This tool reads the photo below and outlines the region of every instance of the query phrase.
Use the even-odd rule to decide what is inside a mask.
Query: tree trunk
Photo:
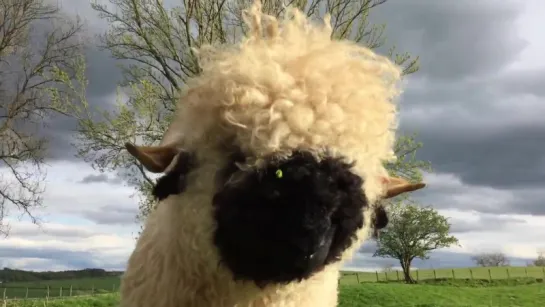
[[[411,284],[415,283],[415,282],[410,273],[410,269],[411,261],[410,259],[403,259],[399,261],[403,270],[405,282]]]

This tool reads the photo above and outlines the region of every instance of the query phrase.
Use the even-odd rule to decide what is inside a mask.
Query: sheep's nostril
[[[304,257],[300,264],[302,268],[310,273],[318,269],[323,266],[328,255],[329,254],[331,245],[335,236],[336,226],[330,226],[320,239],[319,243],[313,246],[310,246],[308,254]]]
[[[280,197],[280,192],[277,190],[273,190],[270,194],[270,198],[272,199],[276,199]]]

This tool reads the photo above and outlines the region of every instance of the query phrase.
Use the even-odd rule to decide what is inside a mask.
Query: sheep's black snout
[[[364,222],[363,213],[367,203],[362,187],[363,183],[362,179],[351,171],[352,165],[339,158],[316,159],[312,154],[305,152],[296,152],[290,158],[281,160],[271,159],[263,169],[246,171],[234,181],[221,186],[213,198],[214,214],[217,227],[214,234],[214,243],[218,249],[222,264],[229,268],[236,279],[251,280],[262,286],[272,283],[284,283],[307,278],[329,263],[337,261],[343,251],[351,245],[358,229],[362,228]]]

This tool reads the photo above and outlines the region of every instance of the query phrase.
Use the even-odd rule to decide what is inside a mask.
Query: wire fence
[[[74,297],[89,296],[112,293],[117,292],[119,285],[114,284],[110,287],[96,287],[86,288],[74,286],[66,286],[54,287],[46,286],[42,287],[34,286],[25,287],[17,286],[11,286],[7,285],[3,287],[0,284],[0,296],[2,301],[11,300],[21,300],[44,299],[48,300],[51,299],[57,299]]]
[[[448,279],[463,280],[503,280],[527,278],[535,279],[542,282],[545,280],[545,267],[480,267],[476,268],[450,269],[432,269],[412,270],[411,275],[412,279],[418,281],[443,280]],[[386,270],[381,272],[377,271],[373,272],[344,272],[339,280],[339,284],[350,284],[368,282],[376,282],[401,281],[405,280],[403,272],[398,270]]]
[[[411,277],[417,281],[443,280],[447,279],[464,280],[499,280],[518,279],[525,278],[545,282],[545,267],[480,267],[478,268],[444,269],[429,269],[411,270]],[[0,284],[0,297],[2,301],[11,300],[40,299],[52,299],[67,298],[79,296],[91,296],[101,294],[116,293],[119,289],[119,283],[110,284],[104,283],[99,286],[85,287],[72,285],[60,286],[49,286],[29,285],[28,287],[15,285],[4,284]],[[396,270],[384,270],[386,271],[364,272],[343,272],[338,284],[357,284],[367,282],[403,281],[405,279],[402,271]]]

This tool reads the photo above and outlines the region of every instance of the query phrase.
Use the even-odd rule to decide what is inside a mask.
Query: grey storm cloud
[[[423,129],[419,134],[419,138],[425,145],[418,157],[432,162],[432,165],[436,172],[454,173],[460,176],[466,184],[486,185],[504,189],[526,187],[532,187],[539,188],[545,186],[545,157],[544,153],[545,135],[545,128],[537,126],[521,126],[505,131],[479,137],[473,135],[461,133],[446,133],[441,136],[428,129]]]
[[[522,213],[538,215],[545,215],[545,207],[544,203],[545,197],[545,189],[541,188],[537,189],[528,189],[524,188],[516,191],[517,196],[509,209],[513,210],[513,211]]]
[[[77,149],[73,145],[76,141],[77,126],[78,124],[76,119],[62,115],[52,115],[47,121],[45,129],[39,131],[39,135],[47,138],[47,160],[52,161],[57,161],[61,160],[68,161],[83,161],[77,155]],[[106,92],[100,92],[99,87],[94,90],[89,90],[86,98],[89,105],[92,109],[107,110],[112,110],[115,102],[116,97],[114,96],[116,88],[115,86],[118,79],[113,78],[106,82],[111,85],[104,88],[111,90]],[[90,74],[88,70],[88,75],[89,84],[93,84],[95,80],[100,79],[100,74]]]
[[[536,109],[538,99],[544,97],[545,69],[521,70],[505,75],[505,68],[514,63],[528,44],[517,31],[516,21],[521,16],[523,6],[512,1],[442,1],[418,0],[412,1],[390,0],[370,13],[374,22],[387,23],[387,47],[394,45],[401,51],[406,51],[421,58],[421,70],[407,78],[408,85],[401,99],[401,133],[418,133],[417,139],[425,144],[416,157],[430,162],[435,172],[455,174],[468,186],[492,187],[499,190],[513,192],[512,201],[499,207],[486,207],[476,203],[462,204],[467,209],[478,209],[484,212],[509,213],[545,214],[542,202],[545,193],[541,191],[545,182],[545,122],[538,115],[543,109]],[[439,207],[449,206],[449,192],[443,188],[435,189],[430,185],[426,191],[417,195]]]
[[[36,227],[28,228],[12,230],[10,233],[11,236],[37,237],[46,236],[51,236],[59,238],[89,238],[97,234],[91,230],[79,229],[47,229]]]
[[[92,109],[112,109],[114,102],[114,95],[116,91],[118,82],[122,80],[122,71],[116,66],[118,62],[112,57],[110,51],[99,48],[97,34],[102,34],[107,28],[107,23],[103,20],[99,19],[87,0],[80,0],[74,1],[62,0],[56,2],[61,6],[61,11],[67,14],[69,18],[73,18],[78,13],[86,22],[82,36],[85,40],[86,75],[88,82],[86,93],[87,100]],[[74,137],[77,126],[77,120],[60,115],[53,115],[45,120],[44,125],[35,131],[38,136],[47,138],[48,142],[47,160],[51,161],[64,160],[80,160],[76,156],[76,149],[71,145],[74,141]],[[52,25],[48,23],[42,22],[34,25],[30,46],[38,48],[44,44],[45,33],[50,33]],[[73,6],[76,1],[81,5]]]
[[[78,182],[83,183],[91,183],[104,182],[108,182],[109,179],[107,175],[105,174],[100,174],[96,175],[92,174],[87,176],[86,176],[80,181]]]
[[[538,68],[530,70],[521,71],[511,74],[505,78],[500,81],[501,91],[506,94],[512,93],[527,94],[534,95],[540,98],[545,98],[545,86],[543,86],[545,78],[545,68]]]
[[[98,210],[88,211],[84,211],[81,215],[87,219],[92,221],[100,225],[134,225],[136,222],[136,217],[138,212],[138,208],[123,208],[116,206],[111,205],[101,206]]]
[[[35,258],[55,261],[55,262],[69,267],[82,268],[90,268],[97,267],[93,252],[81,251],[76,251],[59,249],[45,248],[15,247],[3,247],[0,251],[0,259],[5,258],[13,258],[17,259],[26,258]]]
[[[87,184],[98,183],[107,183],[118,184],[123,183],[121,179],[117,177],[111,177],[106,174],[92,174],[87,176],[86,176],[79,181],[79,183]]]
[[[516,18],[520,16],[522,9],[520,5],[511,1],[495,1],[491,0],[473,1],[469,0],[453,1],[413,0],[409,1],[401,0],[389,0],[384,4],[377,7],[371,12],[371,20],[376,23],[387,23],[386,35],[388,46],[394,45],[398,47],[400,51],[406,51],[421,57],[422,71],[418,73],[433,79],[440,79],[456,81],[490,74],[495,72],[516,59],[518,54],[527,43],[518,36],[514,25]]]
[[[0,251],[0,265],[9,267],[12,259],[39,259],[39,262],[25,266],[25,270],[43,270],[55,265],[60,265],[72,269],[97,268],[101,268],[107,270],[124,270],[126,266],[126,260],[109,259],[105,259],[94,251],[75,251],[67,249],[22,247],[3,247]]]
[[[86,57],[87,61],[86,68],[87,77],[89,81],[87,92],[88,98],[93,100],[93,106],[97,105],[101,107],[109,108],[113,101],[106,101],[104,98],[116,92],[118,82],[122,80],[122,72],[118,67],[119,61],[118,61],[112,57],[110,51],[101,49],[96,46],[90,46],[86,51]]]
[[[102,50],[97,46],[98,42],[95,38],[93,43],[88,43],[85,50],[86,64],[86,77],[88,81],[86,92],[86,98],[91,109],[108,110],[112,110],[115,102],[115,94],[117,89],[117,85],[122,79],[122,72],[117,66],[118,62],[113,58],[108,50]],[[81,160],[76,156],[77,150],[72,145],[75,140],[75,135],[77,127],[77,121],[73,118],[68,117],[61,115],[53,115],[48,121],[47,128],[40,133],[48,139],[48,160],[52,161],[59,160]]]
[[[414,199],[421,204],[430,205],[438,209],[474,210],[483,214],[518,214],[545,215],[545,206],[543,206],[543,199],[545,199],[545,191],[541,188],[533,186],[516,188],[496,188],[485,185],[484,186],[467,184],[459,185],[442,184],[437,182],[430,182],[424,190],[414,193]],[[497,226],[492,223],[486,223],[485,226],[489,229],[497,229]],[[459,219],[452,224],[463,223]]]
[[[487,231],[497,231],[507,229],[514,226],[528,223],[524,220],[513,217],[493,215],[491,214],[481,214],[476,221],[469,221],[461,219],[450,219],[451,227],[451,231],[454,235],[462,233],[472,232]]]

